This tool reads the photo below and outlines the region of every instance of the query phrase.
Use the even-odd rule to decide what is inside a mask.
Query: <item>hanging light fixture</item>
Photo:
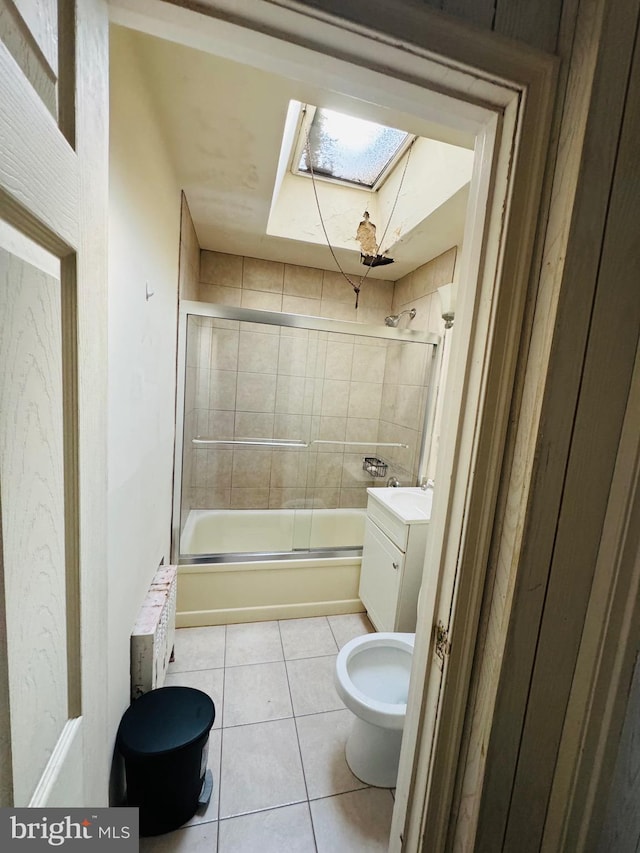
[[[437,288],[441,303],[441,314],[442,318],[445,322],[445,329],[450,329],[453,325],[455,314],[456,295],[457,285],[453,283],[449,283]]]

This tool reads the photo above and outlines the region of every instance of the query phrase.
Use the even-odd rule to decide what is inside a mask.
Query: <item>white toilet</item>
[[[335,678],[337,692],[347,707],[355,716],[346,746],[346,758],[351,771],[362,781],[375,787],[394,787],[396,783],[403,727],[404,723],[415,634],[378,632],[354,638],[343,647],[337,656]]]

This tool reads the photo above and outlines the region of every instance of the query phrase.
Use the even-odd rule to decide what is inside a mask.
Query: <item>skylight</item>
[[[403,131],[323,108],[306,107],[308,111],[313,111],[313,119],[302,124],[300,154],[296,169],[298,173],[317,176],[345,182],[369,189],[374,189],[407,146],[413,137]]]

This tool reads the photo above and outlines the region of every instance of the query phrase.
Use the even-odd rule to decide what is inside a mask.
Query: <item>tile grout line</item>
[[[281,628],[281,620],[278,620],[278,628],[282,650],[288,689],[290,698],[298,751],[305,789],[306,797],[306,802],[316,853],[318,848],[317,843],[316,834],[311,811],[309,793],[306,775],[302,753],[296,715],[292,696],[288,670]]]
[[[222,774],[224,736],[224,698],[226,674],[227,636],[228,632],[227,630],[228,626],[224,625],[224,643],[223,664],[221,710],[220,733],[220,749],[218,775],[218,805],[216,817],[216,850],[220,850],[220,823]]]

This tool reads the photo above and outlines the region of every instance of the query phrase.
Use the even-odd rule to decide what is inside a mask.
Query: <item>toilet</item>
[[[348,709],[355,715],[346,745],[346,760],[352,772],[362,781],[371,786],[391,788],[396,784],[403,727],[404,723],[415,634],[379,632],[354,638],[341,649],[336,659],[335,682],[338,694]]]

